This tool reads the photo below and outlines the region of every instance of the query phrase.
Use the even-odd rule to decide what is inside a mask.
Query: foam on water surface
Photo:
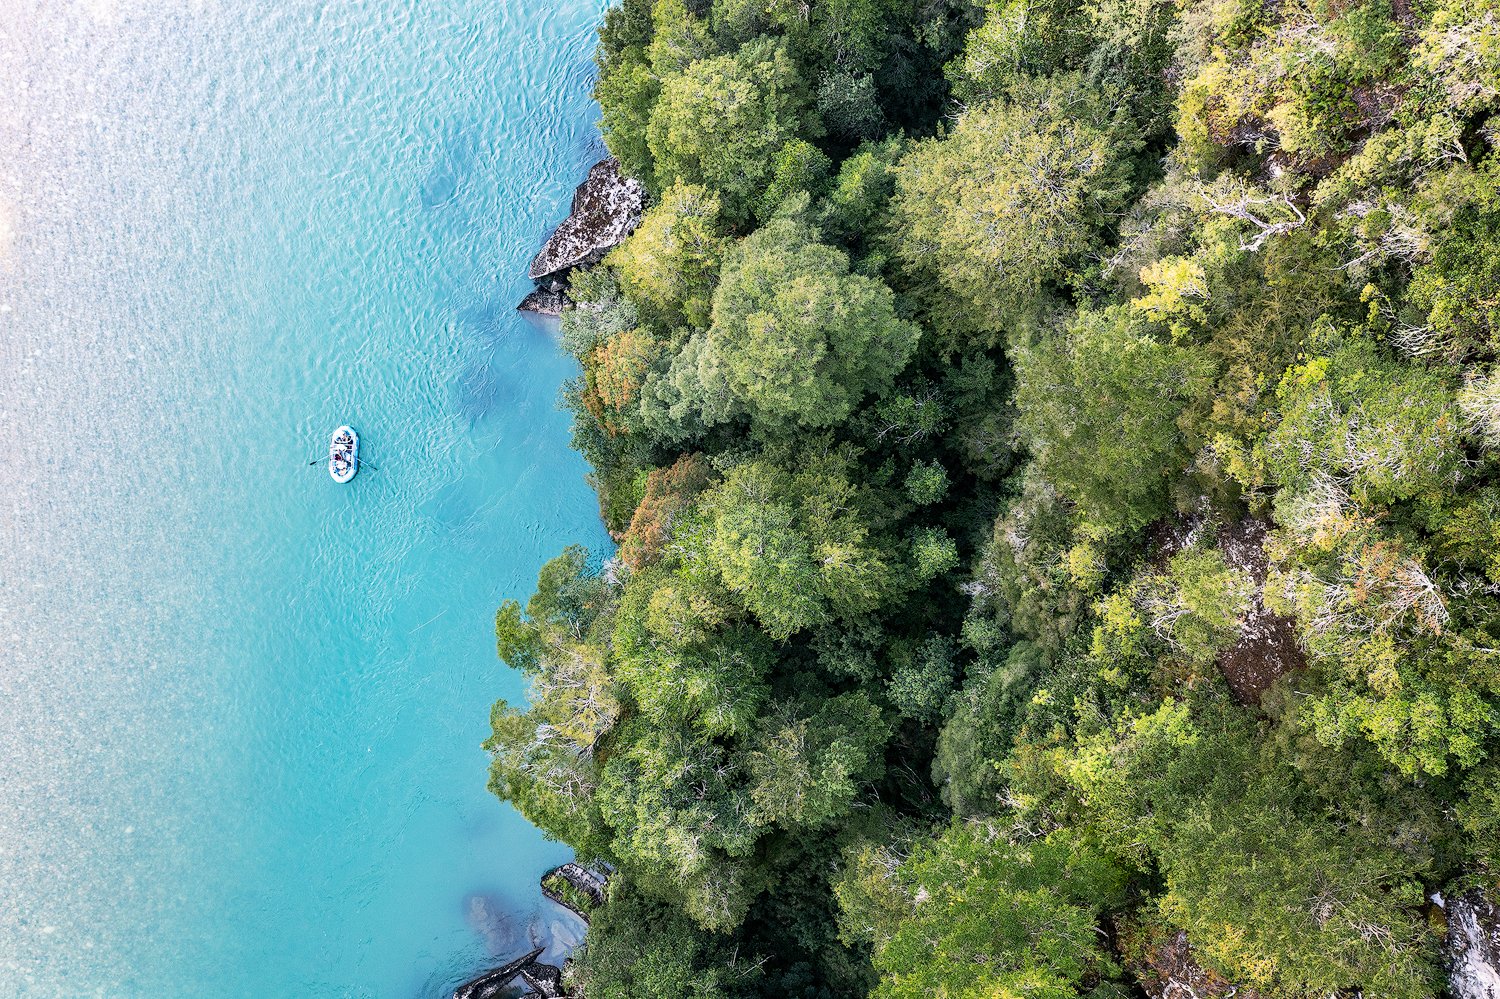
[[[607,544],[555,398],[573,369],[549,332],[514,315],[528,261],[598,150],[590,88],[592,35],[606,0],[244,4],[26,1],[0,6],[0,381],[0,947],[0,996],[436,997],[506,947],[556,920],[534,882],[566,853],[484,792],[486,709],[495,697],[520,698],[521,681],[494,660],[491,618],[500,599],[526,596],[539,565],[571,539]],[[342,421],[357,427],[370,468],[342,488],[308,463]]]

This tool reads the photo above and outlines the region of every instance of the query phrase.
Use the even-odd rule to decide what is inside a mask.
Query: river
[[[0,997],[435,998],[558,920],[535,879],[569,854],[485,792],[487,705],[524,687],[494,656],[492,618],[499,601],[528,594],[539,566],[569,541],[608,545],[556,396],[575,369],[548,328],[515,314],[527,263],[599,149],[590,90],[594,31],[607,0],[281,0],[273,4],[186,0],[8,0],[0,11],[0,530]],[[358,427],[370,465],[347,487],[310,465],[340,422]]]

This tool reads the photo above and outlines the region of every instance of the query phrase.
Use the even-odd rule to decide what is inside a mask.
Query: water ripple
[[[571,370],[551,339],[510,312],[536,240],[557,221],[596,144],[588,52],[604,0],[236,5],[210,0],[11,1],[0,16],[0,350],[0,885],[0,990],[7,996],[433,996],[487,958],[489,945],[465,914],[469,898],[494,898],[523,926],[538,909],[534,875],[560,852],[482,791],[485,705],[521,690],[495,663],[488,621],[500,598],[525,595],[539,562],[575,536],[604,541],[554,391]],[[379,469],[340,489],[307,462],[334,423],[357,424]]]

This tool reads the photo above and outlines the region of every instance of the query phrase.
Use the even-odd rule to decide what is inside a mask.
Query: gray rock
[[[609,158],[593,165],[583,183],[575,190],[570,214],[550,237],[530,265],[529,277],[536,281],[563,274],[575,267],[596,263],[611,249],[625,239],[639,223],[645,202],[645,190],[639,182],[621,175],[617,159]]]
[[[1444,948],[1449,974],[1449,995],[1456,999],[1500,999],[1500,908],[1477,891],[1446,901],[1448,927]]]
[[[532,962],[521,969],[521,978],[531,990],[549,999],[555,999],[566,995],[563,987],[561,968],[537,962]]]
[[[501,999],[510,989],[510,984],[542,954],[542,948],[537,948],[501,967],[488,972],[459,986],[453,994],[454,999]]]
[[[527,295],[517,307],[518,311],[554,317],[559,317],[564,309],[570,304],[564,291],[547,288],[538,288]]]

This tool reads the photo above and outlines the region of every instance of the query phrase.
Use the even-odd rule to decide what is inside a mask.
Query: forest
[[[575,274],[560,336],[583,370],[564,394],[617,552],[564,551],[542,570],[534,597],[497,613],[499,656],[529,677],[529,703],[494,706],[490,787],[550,836],[616,871],[569,980],[588,999],[659,997],[1127,997],[1173,973],[1191,975],[1198,996],[1417,998],[1444,990],[1442,898],[1500,889],[1500,1],[1452,0],[623,0],[599,29],[597,94],[607,148],[651,196],[642,224],[597,266]]]

